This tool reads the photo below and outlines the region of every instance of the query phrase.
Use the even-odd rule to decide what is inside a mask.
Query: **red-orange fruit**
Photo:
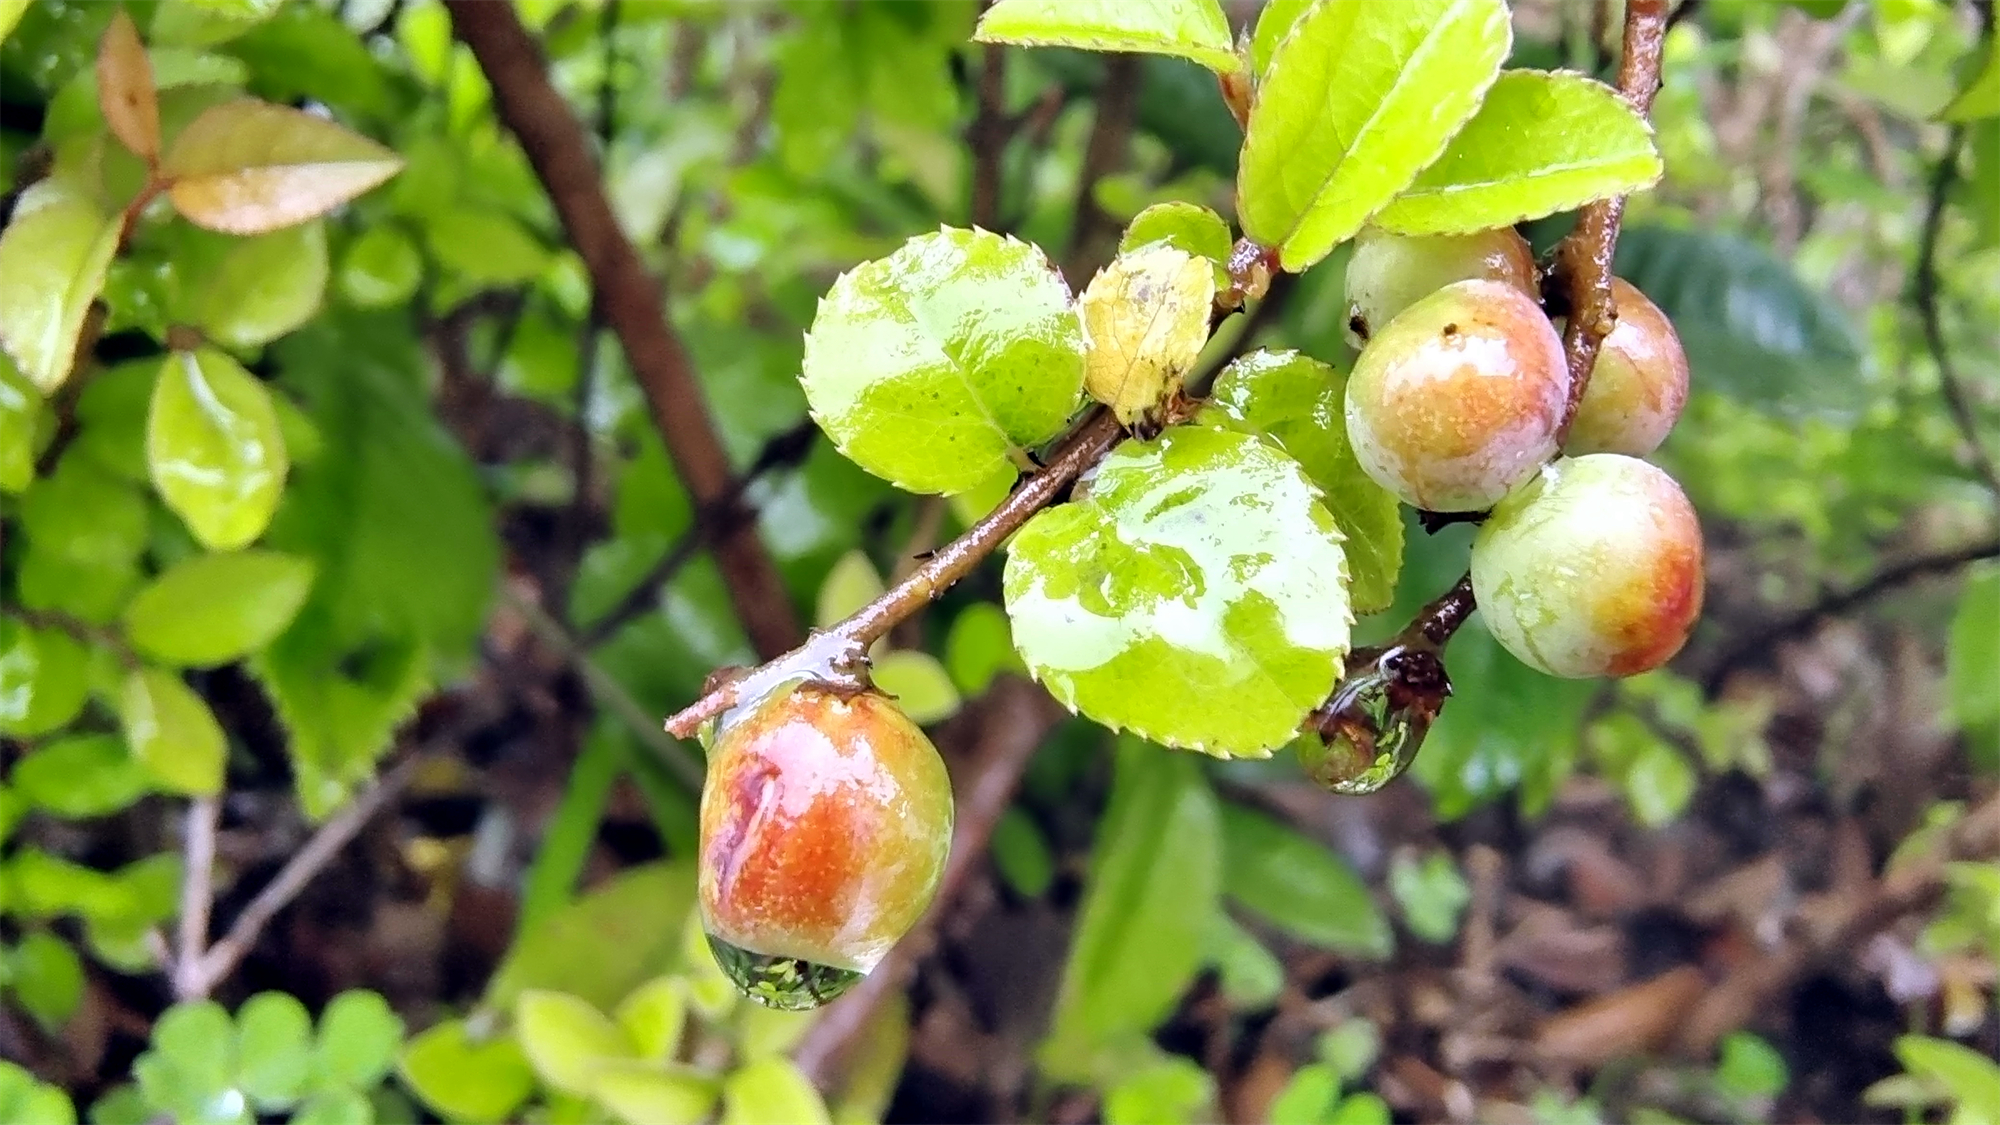
[[[1600,452],[1645,456],[1662,445],[1684,409],[1689,387],[1689,365],[1677,333],[1667,316],[1636,287],[1622,279],[1612,280],[1616,325],[1602,343],[1589,383],[1563,450],[1576,455]]]

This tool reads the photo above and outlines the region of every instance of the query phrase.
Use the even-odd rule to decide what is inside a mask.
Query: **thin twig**
[[[184,846],[185,855],[179,924],[177,957],[174,964],[173,981],[176,997],[179,1001],[206,997],[212,979],[204,972],[212,897],[212,882],[220,815],[220,797],[198,797],[191,801],[187,810]]]
[[[470,48],[492,88],[499,115],[516,136],[591,277],[598,307],[619,339],[679,475],[698,504],[721,501],[730,493],[732,472],[685,348],[666,320],[664,293],[618,226],[603,189],[597,162],[575,115],[550,82],[542,56],[510,5],[482,0],[446,0],[454,34]],[[767,657],[797,644],[802,632],[775,565],[756,534],[755,525],[745,520],[719,538],[715,551],[733,604],[756,651]]]
[[[1777,643],[1807,634],[1818,622],[1854,609],[1918,579],[1949,573],[1972,563],[2000,557],[2000,540],[1991,540],[1946,553],[1915,558],[1888,567],[1848,591],[1829,592],[1810,605],[1738,641],[1723,654],[1705,680],[1711,694],[1719,692],[1730,674],[1762,655],[1769,654]]]
[[[323,825],[242,910],[224,937],[200,957],[193,957],[183,945],[181,970],[192,978],[196,990],[178,989],[180,997],[204,996],[218,983],[227,977],[255,945],[264,929],[342,849],[376,813],[408,785],[425,759],[420,755],[412,755],[392,766]]]
[[[1952,126],[1946,148],[1932,176],[1913,283],[1924,335],[1937,368],[1940,392],[1970,451],[1975,469],[1989,489],[2000,495],[2000,470],[1979,436],[1975,414],[1950,354],[1940,314],[1940,281],[1937,266],[1937,253],[1949,191],[1955,179],[1964,136],[1963,125]]]
[[[974,158],[968,213],[971,226],[995,230],[999,217],[1004,152],[1019,124],[1006,115],[1003,102],[1006,49],[998,44],[989,44],[984,49],[978,85],[978,109],[965,135]]]

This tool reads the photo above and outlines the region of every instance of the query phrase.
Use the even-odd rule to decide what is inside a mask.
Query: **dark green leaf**
[[[1223,887],[1235,902],[1301,940],[1332,951],[1368,958],[1385,958],[1393,948],[1392,932],[1362,881],[1347,863],[1326,847],[1269,818],[1236,805],[1223,804],[1221,820],[1225,850]]]
[[[84,969],[73,948],[58,936],[45,930],[34,930],[23,937],[5,960],[11,999],[48,1031],[57,1033],[75,1012],[81,1001],[85,984]]]

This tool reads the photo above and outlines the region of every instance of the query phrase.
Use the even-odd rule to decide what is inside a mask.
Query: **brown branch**
[[[1947,553],[1920,557],[1887,567],[1859,585],[1845,591],[1827,593],[1812,604],[1740,640],[1727,650],[1704,680],[1711,694],[1719,692],[1732,672],[1744,666],[1783,641],[1806,635],[1818,622],[1859,607],[1916,580],[1946,574],[1977,561],[2000,558],[2000,540],[1990,540]]]
[[[1988,488],[2000,495],[2000,470],[1979,436],[1975,414],[1950,355],[1939,309],[1940,295],[1937,253],[1949,191],[1956,177],[1964,133],[1963,125],[1954,125],[1950,133],[1946,148],[1932,176],[1913,283],[1916,301],[1926,342],[1937,368],[1940,392],[1971,453],[1974,467]]]
[[[824,1010],[793,1052],[794,1063],[822,1089],[831,1088],[846,1054],[865,1031],[883,1000],[906,987],[920,962],[935,948],[938,922],[974,870],[984,861],[993,829],[1011,801],[1023,771],[1048,734],[1065,714],[1039,687],[1013,676],[1002,676],[975,705],[970,719],[970,750],[953,780],[957,799],[953,845],[933,903],[926,915],[852,991]]]
[[[999,219],[1005,148],[1020,124],[1006,115],[1003,101],[1006,49],[998,44],[989,44],[984,49],[978,85],[978,110],[966,133],[966,141],[974,156],[968,215],[971,226],[991,230],[996,229]]]
[[[1130,54],[1113,54],[1106,59],[1103,84],[1098,89],[1097,116],[1088,139],[1079,176],[1075,207],[1075,214],[1064,263],[1064,273],[1079,288],[1093,268],[1094,243],[1112,221],[1095,200],[1096,185],[1121,164],[1128,148],[1136,112],[1140,74],[1138,57]]]
[[[541,53],[509,5],[482,0],[446,0],[454,35],[468,46],[491,85],[500,119],[514,132],[549,197],[567,235],[591,275],[597,308],[619,339],[682,481],[699,505],[725,500],[730,491],[732,473],[683,344],[667,322],[663,292],[618,226],[604,193],[596,159],[577,118],[549,81]],[[756,651],[767,656],[784,652],[802,635],[788,595],[751,522],[744,521],[720,537],[715,550],[734,606]]]

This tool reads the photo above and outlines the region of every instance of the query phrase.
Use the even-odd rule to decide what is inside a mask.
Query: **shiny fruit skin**
[[[1346,389],[1346,418],[1351,445],[1363,470],[1375,481],[1414,507],[1441,512],[1479,511],[1491,506],[1557,453],[1556,431],[1565,407],[1570,382],[1560,340],[1538,304],[1518,290],[1496,281],[1473,280],[1454,283],[1414,304],[1379,332],[1358,358]]]
[[[1602,344],[1591,377],[1563,450],[1571,455],[1607,452],[1643,457],[1658,448],[1672,430],[1686,403],[1689,384],[1689,365],[1677,333],[1667,316],[1634,286],[1620,278],[1612,281],[1617,324]]]
[[[718,732],[709,762],[700,811],[699,899],[708,933],[747,951],[867,972],[921,916],[937,890],[950,848],[954,814],[949,778],[934,745],[889,698],[873,692],[845,696],[808,685],[782,689]]]
[[[1463,280],[1486,279],[1509,285],[1531,298],[1537,295],[1537,271],[1532,250],[1526,240],[1511,227],[1463,235],[1399,235],[1368,226],[1357,235],[1346,271],[1347,341],[1358,350],[1410,305],[1447,285]]]
[[[1676,482],[1657,466],[1623,455],[1595,454],[1555,461],[1498,505],[1474,537],[1470,572],[1478,605],[1491,633],[1513,656],[1547,674],[1570,678],[1634,675],[1661,666],[1682,647],[1701,611],[1704,589],[1703,542],[1695,511]]]

